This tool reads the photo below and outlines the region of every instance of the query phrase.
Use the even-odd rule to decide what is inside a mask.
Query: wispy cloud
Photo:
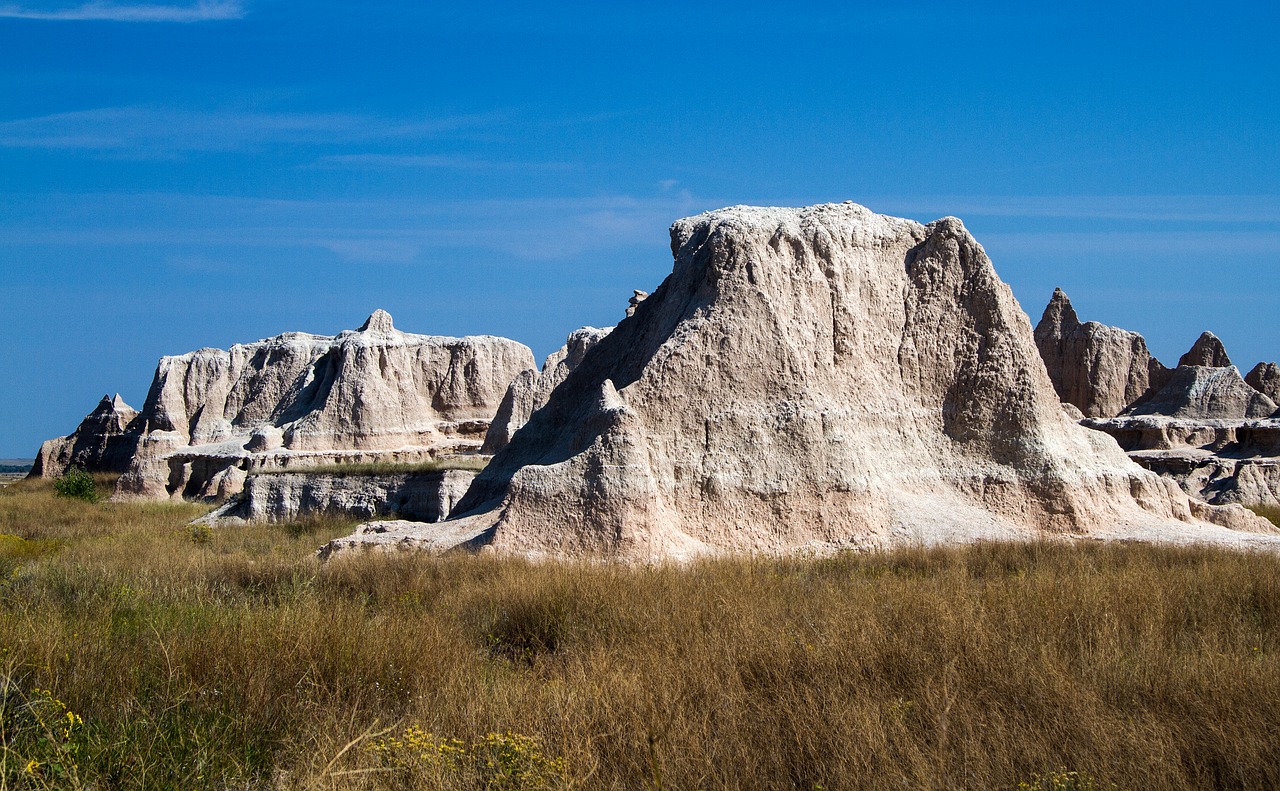
[[[862,201],[876,211],[933,217],[939,216],[1020,218],[1029,220],[1060,219],[1107,221],[1190,223],[1280,223],[1280,195],[1069,195],[1065,196],[927,196],[911,198],[891,197]]]
[[[51,209],[19,220],[0,219],[0,246],[177,247],[192,251],[183,255],[226,257],[228,247],[244,250],[323,250],[351,263],[404,264],[431,254],[457,256],[462,250],[495,252],[510,260],[543,262],[569,259],[584,253],[600,254],[637,245],[655,248],[661,261],[667,227],[676,218],[721,205],[723,201],[696,199],[684,191],[650,197],[620,195],[492,200],[425,200],[405,199],[333,200],[284,200],[149,193],[133,194],[64,195],[42,202]],[[0,210],[14,202],[14,198],[0,193]]]
[[[496,161],[463,156],[447,155],[398,155],[365,153],[323,156],[316,161],[314,167],[332,169],[445,169],[480,170],[566,170],[575,167],[571,163],[557,162],[540,162]]]
[[[242,3],[237,0],[202,0],[194,5],[148,4],[122,4],[106,2],[91,2],[75,6],[51,9],[12,4],[0,4],[0,17],[38,20],[67,21],[157,22],[182,23],[241,19],[246,13]]]
[[[163,158],[193,152],[229,152],[255,148],[266,143],[317,144],[354,143],[377,140],[413,140],[498,122],[498,116],[477,115],[406,121],[351,113],[301,113],[142,107],[111,107],[62,113],[0,122],[0,148],[38,148],[102,152],[133,158]]]

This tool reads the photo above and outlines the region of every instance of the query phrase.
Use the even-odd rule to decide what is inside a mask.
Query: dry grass
[[[1276,506],[1259,505],[1249,506],[1255,513],[1269,520],[1278,527],[1280,527],[1280,507]]]
[[[44,482],[23,482],[0,492],[0,531],[20,538],[0,541],[5,573],[0,593],[8,786],[119,788],[581,788],[1010,789],[1038,774],[1077,771],[1101,788],[1272,788],[1280,786],[1280,559],[1205,549],[1112,545],[991,545],[815,560],[732,560],[683,567],[630,568],[569,563],[540,565],[480,557],[362,556],[319,566],[310,551],[349,526],[330,522],[193,531],[184,522],[200,512],[193,506],[93,504],[55,499]],[[39,711],[83,717],[68,739],[40,725]],[[24,775],[25,760],[43,749],[44,767]],[[46,689],[67,711],[42,701],[35,689]]]

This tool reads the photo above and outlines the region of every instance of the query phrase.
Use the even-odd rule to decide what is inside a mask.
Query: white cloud
[[[239,19],[245,16],[243,4],[237,0],[202,0],[194,5],[142,4],[121,4],[106,2],[92,2],[67,8],[43,9],[13,4],[0,4],[0,17],[40,20],[65,21],[165,22],[182,23]]]
[[[139,159],[164,158],[190,152],[229,152],[249,149],[268,143],[318,144],[349,143],[377,140],[412,140],[494,122],[497,116],[462,116],[414,121],[404,121],[350,113],[296,113],[241,110],[194,110],[182,108],[125,106],[76,111],[0,122],[0,148],[36,148],[92,151]]]
[[[475,170],[558,170],[571,169],[573,164],[558,162],[515,162],[487,160],[464,156],[444,155],[396,155],[367,153],[323,156],[314,165],[319,168],[346,169],[452,169]]]

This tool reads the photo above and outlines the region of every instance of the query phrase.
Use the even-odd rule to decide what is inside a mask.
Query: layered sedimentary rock
[[[587,351],[610,332],[612,328],[583,327],[571,333],[562,347],[547,357],[541,371],[530,370],[522,372],[511,383],[486,434],[481,453],[493,455],[507,445],[516,431],[527,422],[533,412],[545,405],[552,392],[581,361]],[[644,293],[638,291],[626,311],[630,316]]]
[[[241,491],[224,505],[197,521],[215,525],[266,522],[287,522],[314,515],[339,515],[358,518],[397,516],[422,522],[437,522],[447,517],[474,477],[476,472],[467,470],[438,470],[371,474],[347,474],[321,471],[311,472],[257,474],[248,477]]]
[[[128,467],[141,436],[141,424],[138,413],[117,394],[113,397],[105,395],[95,409],[87,415],[71,435],[44,441],[33,465],[29,477],[58,476],[75,467],[94,472],[124,472]]]
[[[1056,289],[1035,330],[1035,340],[1052,382],[1062,401],[1074,405],[1088,417],[1109,417],[1117,415],[1153,387],[1158,388],[1167,381],[1170,372],[1148,352],[1144,338],[1140,334],[1092,321],[1081,323],[1066,294],[1060,289]]]
[[[1280,403],[1280,367],[1275,363],[1258,363],[1245,377],[1245,382],[1275,402]]]
[[[265,468],[295,468],[319,464],[376,462],[411,463],[450,453],[477,451],[508,385],[519,373],[533,368],[532,352],[521,343],[490,336],[455,338],[416,335],[395,330],[390,315],[377,310],[361,328],[332,337],[293,332],[226,350],[206,349],[161,359],[144,407],[128,424],[133,446],[117,491],[119,496],[224,498],[237,492],[246,474]],[[44,475],[59,475],[65,467],[60,461],[42,466]]]
[[[1269,525],[1244,511],[1193,504],[1173,483],[1133,465],[1111,439],[1079,426],[1065,415],[1034,344],[1030,323],[978,244],[954,217],[923,225],[849,204],[792,209],[735,207],[679,221],[671,228],[675,271],[589,352],[474,482],[452,518],[438,526],[372,525],[324,550],[373,545],[482,548],[535,556],[589,555],[638,561],[725,552],[787,552],[1052,535],[1222,538],[1229,534],[1200,517],[1262,531]]]
[[[1126,416],[1107,419],[1085,419],[1082,424],[1111,435],[1135,462],[1176,482],[1189,494],[1211,504],[1280,505],[1280,420],[1206,419],[1178,418],[1159,415]]]

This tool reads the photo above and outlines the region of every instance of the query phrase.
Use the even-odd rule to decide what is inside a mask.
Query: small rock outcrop
[[[248,474],[263,468],[296,468],[320,464],[380,462],[415,463],[446,453],[476,452],[511,380],[534,365],[531,351],[521,343],[491,336],[452,338],[417,335],[396,330],[388,313],[378,310],[359,328],[333,337],[293,332],[224,350],[206,349],[161,359],[144,406],[128,423],[129,448],[116,496],[224,498],[236,493]],[[62,474],[64,455],[50,450],[40,471],[44,476]],[[96,423],[84,435],[105,436]],[[112,455],[113,471],[121,471],[120,459]]]
[[[1153,387],[1158,388],[1167,381],[1170,372],[1148,352],[1144,337],[1136,333],[1095,322],[1081,323],[1066,294],[1057,288],[1034,331],[1035,340],[1055,389],[1062,401],[1073,405],[1088,417],[1109,417],[1117,415]]]
[[[1258,363],[1245,377],[1245,382],[1258,391],[1265,395],[1273,401],[1280,403],[1280,365],[1273,363]]]
[[[105,395],[95,409],[87,415],[71,435],[48,440],[43,443],[30,472],[29,477],[56,477],[75,467],[94,472],[122,473],[127,469],[137,447],[142,431],[139,414],[117,394],[113,397]]]
[[[582,360],[588,350],[608,334],[613,328],[583,327],[571,333],[562,347],[547,357],[541,371],[529,370],[518,375],[509,387],[488,430],[481,450],[482,454],[493,455],[505,447],[518,429],[526,423],[533,412],[545,405],[552,392]],[[629,316],[638,302],[634,299],[628,310]]]
[[[531,556],[589,556],[638,561],[732,552],[828,552],[836,549],[1054,535],[1228,540],[1228,532],[1202,519],[1263,532],[1271,526],[1243,509],[1194,504],[1174,484],[1131,463],[1113,441],[1072,422],[1063,411],[1034,344],[1030,323],[976,241],[954,217],[923,225],[847,204],[794,209],[734,207],[678,221],[671,230],[674,271],[655,292],[596,344],[473,483],[451,519],[437,525],[367,525],[355,536],[329,545],[323,553],[370,545],[482,548]]]

